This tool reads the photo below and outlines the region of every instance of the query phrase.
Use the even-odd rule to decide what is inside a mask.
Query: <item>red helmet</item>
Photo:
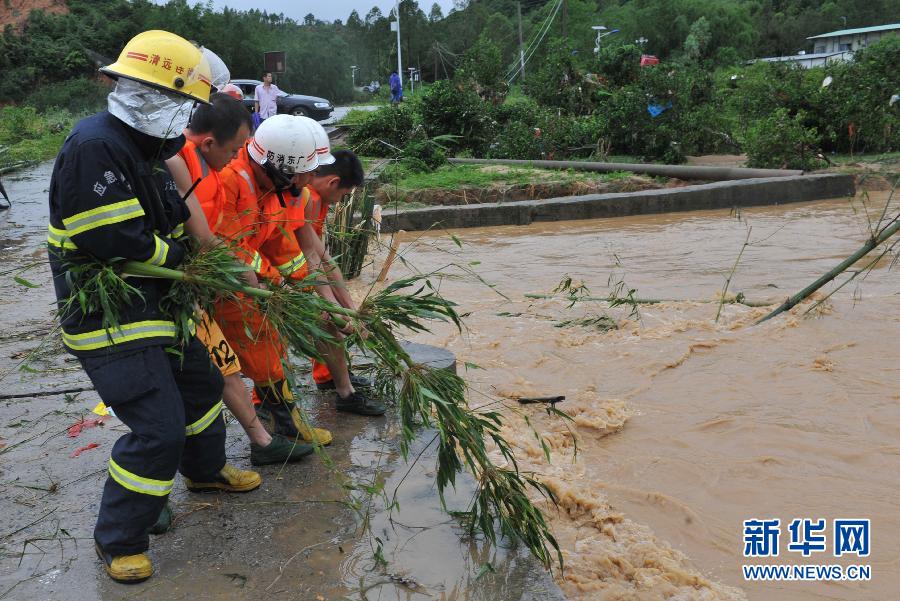
[[[242,100],[244,96],[242,92],[238,86],[231,83],[227,83],[221,90],[221,92],[226,93],[238,100]]]

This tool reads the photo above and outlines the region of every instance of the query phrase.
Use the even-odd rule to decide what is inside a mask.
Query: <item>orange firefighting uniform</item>
[[[278,283],[284,278],[301,280],[306,277],[306,261],[293,234],[295,217],[302,216],[306,193],[298,199],[283,191],[284,207],[278,194],[270,190],[261,190],[254,176],[246,145],[239,154],[220,174],[224,195],[224,204],[219,234],[235,243],[239,250],[238,255],[262,278]],[[286,356],[286,349],[277,332],[250,299],[220,301],[215,308],[215,317],[240,360],[243,373],[260,386],[284,380],[282,361]]]
[[[224,191],[218,173],[209,167],[200,149],[189,139],[177,154],[184,160],[193,183],[199,181],[193,190],[211,230],[214,235],[221,221],[224,204]],[[197,328],[196,336],[207,349],[213,362],[224,376],[240,373],[241,367],[239,359],[225,338],[218,324],[203,312]]]

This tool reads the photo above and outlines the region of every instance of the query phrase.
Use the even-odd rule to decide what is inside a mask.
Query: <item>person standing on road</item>
[[[397,103],[402,102],[403,98],[403,91],[399,75],[396,71],[392,71],[389,79],[389,83],[391,92],[391,103]]]
[[[183,262],[186,250],[175,238],[190,214],[163,162],[178,152],[186,141],[182,134],[195,102],[208,103],[211,87],[211,68],[197,47],[175,34],[159,30],[141,33],[128,42],[116,62],[100,70],[118,82],[108,98],[108,110],[79,121],[67,138],[57,158],[50,183],[48,250],[55,291],[61,311],[62,340],[67,351],[76,356],[102,399],[130,430],[113,444],[94,537],[96,550],[112,580],[137,583],[153,575],[153,565],[147,554],[150,528],[156,523],[174,485],[175,471],[181,471],[189,490],[243,492],[258,488],[262,480],[256,472],[239,470],[225,462],[225,424],[221,415],[224,380],[195,336],[179,341],[177,323],[160,305],[172,285],[164,279],[132,277],[128,283],[139,292],[141,301],[118,307],[117,326],[110,325],[108,313],[85,302],[68,302],[78,292],[77,283],[94,262],[109,264],[124,259],[175,269]]]
[[[277,98],[280,96],[286,96],[287,94],[281,91],[276,85],[272,83],[273,77],[271,72],[263,72],[263,83],[255,87],[255,109],[261,121],[262,121],[277,114]]]

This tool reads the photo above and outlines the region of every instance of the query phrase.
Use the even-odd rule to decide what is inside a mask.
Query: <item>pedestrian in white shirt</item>
[[[271,72],[263,72],[263,83],[255,87],[255,109],[261,121],[277,114],[277,97],[287,95],[272,83],[273,77]]]

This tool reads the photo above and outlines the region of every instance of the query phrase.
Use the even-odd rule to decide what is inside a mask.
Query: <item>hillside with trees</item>
[[[900,89],[896,66],[900,63],[900,36],[892,35],[856,54],[855,61],[806,70],[782,63],[748,63],[748,59],[810,49],[805,37],[837,29],[883,23],[888,15],[900,16],[900,0],[621,0],[616,2],[581,0],[521,0],[526,66],[520,73],[516,0],[470,0],[445,15],[436,3],[426,10],[414,0],[404,0],[401,5],[403,64],[420,68],[424,91],[401,106],[383,109],[363,120],[352,136],[354,147],[370,155],[402,155],[413,168],[432,168],[450,154],[526,159],[624,155],[640,160],[679,162],[691,154],[747,152],[751,165],[810,169],[825,166],[830,153],[881,152],[900,150],[900,103],[888,103]],[[288,71],[278,76],[279,86],[292,92],[319,95],[340,103],[363,98],[352,88],[350,66],[357,65],[356,83],[385,79],[396,64],[396,38],[390,30],[390,17],[374,7],[363,16],[354,10],[345,21],[323,22],[311,14],[299,21],[263,11],[217,10],[179,0],[160,5],[148,0],[66,0],[64,12],[33,11],[16,25],[7,25],[0,39],[0,103],[27,105],[3,108],[0,145],[11,147],[3,161],[53,157],[61,135],[78,115],[101,106],[106,89],[93,79],[98,63],[115,57],[126,41],[140,31],[157,28],[175,32],[215,50],[230,67],[233,77],[259,78],[265,50],[286,50]],[[596,53],[594,24],[619,31],[605,37]],[[642,54],[658,55],[661,65],[641,68]]]
[[[65,0],[69,11],[62,14],[57,0],[51,13],[36,9],[16,26],[8,25],[0,38],[0,102],[21,99],[22,90],[93,74],[95,53],[112,58],[132,35],[150,28],[167,29],[207,46],[222,56],[236,77],[259,77],[263,50],[286,50],[289,70],[278,79],[285,89],[324,96],[341,103],[353,97],[349,66],[358,65],[357,81],[384,80],[396,63],[395,37],[390,33],[389,16],[376,7],[363,14],[354,10],[344,21],[322,22],[310,13],[301,22],[261,10],[239,11],[228,9],[216,12],[205,5],[174,0],[161,5],[145,0]],[[625,0],[617,1],[565,0],[522,0],[523,34],[527,45],[540,39],[530,63],[539,64],[556,40],[566,40],[572,51],[591,57],[595,38],[590,26],[601,24],[621,30],[604,41],[614,45],[645,38],[642,50],[664,59],[686,55],[714,66],[731,65],[750,58],[792,53],[805,47],[806,36],[842,28],[873,25],[900,14],[900,0]],[[400,5],[404,64],[419,68],[425,82],[452,77],[462,55],[483,35],[498,48],[503,66],[513,66],[519,53],[516,0],[469,0],[445,16],[438,5],[421,5],[415,0],[404,0]]]

